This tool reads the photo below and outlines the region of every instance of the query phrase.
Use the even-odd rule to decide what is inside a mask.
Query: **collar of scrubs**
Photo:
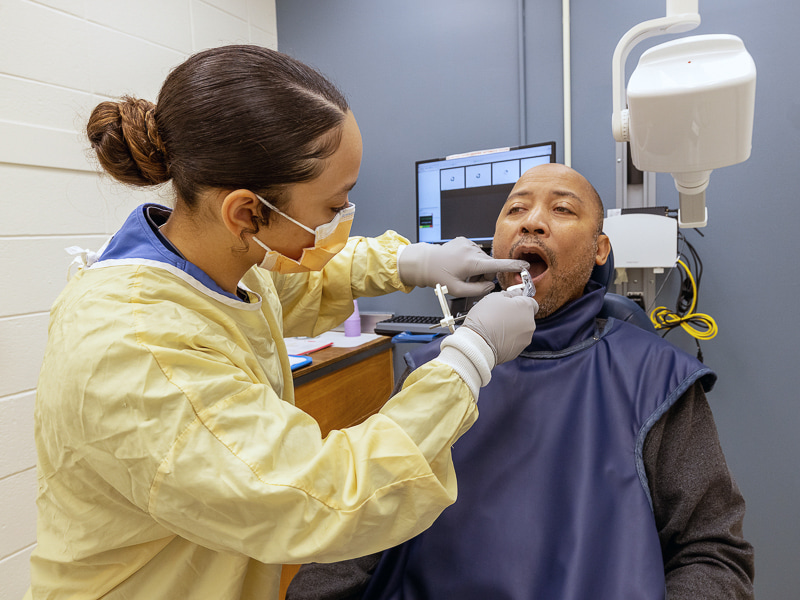
[[[547,318],[537,321],[537,326],[530,345],[525,349],[525,353],[538,352],[559,352],[579,345],[583,342],[592,341],[595,337],[597,329],[595,318],[602,308],[606,289],[596,282],[590,280],[584,290],[584,294],[579,298],[563,306]]]
[[[170,209],[155,205],[145,205],[144,210],[145,218],[161,243],[170,251],[185,260],[185,258],[173,243],[160,231],[160,227],[166,223],[171,213]]]
[[[171,209],[155,204],[145,204],[140,206],[131,213],[119,231],[115,233],[96,263],[92,265],[91,269],[124,264],[143,264],[156,267],[160,267],[172,272],[200,291],[225,303],[244,308],[259,308],[260,301],[248,304],[236,295],[223,290],[216,282],[201,269],[183,257],[177,250],[157,229],[169,216]]]

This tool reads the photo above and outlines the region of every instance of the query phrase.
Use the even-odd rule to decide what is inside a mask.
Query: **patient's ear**
[[[598,265],[604,265],[608,258],[611,249],[610,245],[610,241],[607,235],[602,233],[598,235],[597,246],[597,254],[594,262]]]

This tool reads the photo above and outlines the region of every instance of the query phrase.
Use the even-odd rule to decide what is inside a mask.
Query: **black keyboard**
[[[439,326],[442,317],[426,316],[396,315],[388,319],[381,321],[375,324],[374,332],[381,335],[395,335],[406,331],[417,334],[427,334],[450,333],[448,328]]]

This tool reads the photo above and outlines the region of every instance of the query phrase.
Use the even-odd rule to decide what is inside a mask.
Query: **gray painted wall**
[[[798,325],[793,305],[800,293],[800,269],[797,264],[800,205],[796,197],[800,151],[800,83],[798,76],[800,5],[794,0],[700,0],[702,26],[691,34],[730,33],[741,36],[758,67],[756,116],[752,157],[746,163],[714,172],[708,194],[709,224],[701,236],[689,233],[705,264],[699,309],[714,316],[721,331],[716,338],[702,344],[706,363],[719,372],[720,380],[710,398],[728,462],[749,504],[744,531],[757,548],[757,597],[778,600],[798,597],[800,570],[796,565],[800,552],[800,434],[800,369],[797,364]],[[518,0],[406,0],[399,2],[372,0],[277,0],[279,48],[322,69],[346,91],[361,127],[365,146],[361,178],[351,197],[358,207],[353,233],[373,236],[390,227],[414,240],[414,161],[457,152],[555,139],[562,159],[561,3],[525,1],[526,135],[520,136]],[[614,205],[614,144],[610,130],[611,98],[610,66],[613,49],[624,32],[637,23],[664,15],[664,0],[613,2],[572,1],[573,119],[573,165],[594,183],[610,208]],[[430,290],[416,290],[409,295],[398,294],[360,301],[361,310],[383,310],[414,314],[436,314],[438,306]],[[659,203],[677,208],[677,195],[668,176],[658,175]],[[695,344],[681,331],[667,338],[691,351]],[[672,38],[664,37],[640,46],[627,64],[630,71],[644,48]],[[669,281],[660,302],[672,307],[676,292]]]

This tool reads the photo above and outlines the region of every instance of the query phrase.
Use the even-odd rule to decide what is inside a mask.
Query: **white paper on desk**
[[[348,337],[342,332],[330,331],[319,336],[319,338],[324,339],[328,341],[332,341],[334,347],[339,347],[346,348],[358,346],[381,337],[386,337],[373,333],[362,333],[358,336]]]
[[[288,338],[284,338],[288,354],[293,355],[302,355],[311,353],[330,345],[331,341],[324,341],[320,339],[320,337],[309,338],[303,337],[290,337]]]
[[[343,332],[329,331],[312,338],[285,338],[288,354],[301,354],[309,352],[332,343],[333,347],[348,348],[355,347],[384,336],[372,333],[363,333],[359,336],[347,337]]]
[[[334,347],[345,348],[349,348],[361,345],[381,337],[385,337],[378,334],[370,333],[362,333],[360,336],[348,337],[342,332],[332,331],[328,331],[312,339],[321,345],[333,342],[332,343]],[[287,343],[288,346],[288,338]]]

